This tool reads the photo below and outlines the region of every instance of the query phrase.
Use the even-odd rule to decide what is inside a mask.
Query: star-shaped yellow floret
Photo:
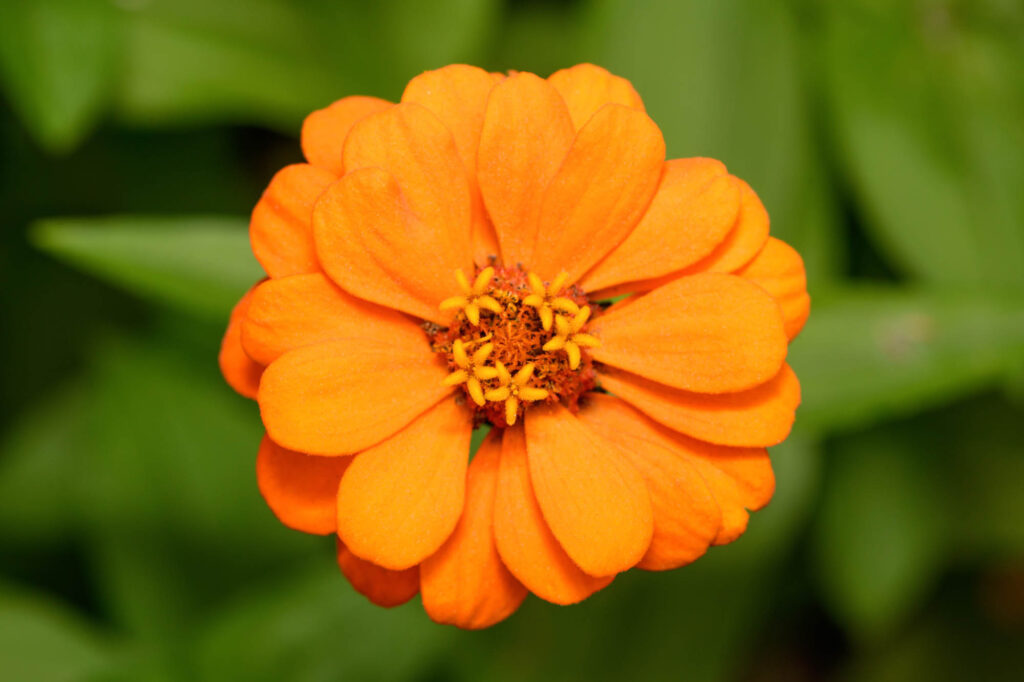
[[[555,311],[576,315],[579,311],[578,305],[569,298],[557,296],[564,287],[569,277],[568,273],[563,271],[546,287],[539,276],[532,272],[527,275],[532,293],[523,298],[524,305],[536,308],[544,330],[549,332],[551,328]]]
[[[489,390],[484,394],[486,399],[490,401],[504,401],[506,422],[508,426],[515,425],[520,401],[529,402],[535,402],[547,398],[549,394],[547,390],[528,385],[533,376],[535,367],[533,363],[526,363],[513,377],[508,371],[502,362],[498,361],[495,366],[497,372],[498,386]]]
[[[452,351],[452,356],[459,369],[448,375],[443,383],[447,386],[455,386],[465,383],[469,395],[477,405],[482,407],[485,403],[485,399],[481,381],[486,381],[499,377],[499,371],[494,367],[488,367],[484,364],[493,350],[493,343],[486,343],[476,350],[470,357],[467,352],[465,345],[461,339],[454,340]]]
[[[570,368],[575,370],[579,367],[581,359],[581,348],[597,347],[601,343],[596,337],[580,331],[588,321],[591,311],[589,306],[584,306],[572,319],[559,315],[555,321],[556,335],[543,345],[543,350],[548,352],[560,350],[565,350],[568,356]]]
[[[460,269],[456,270],[456,279],[463,294],[445,299],[439,306],[441,310],[463,310],[468,320],[474,325],[479,325],[481,308],[497,313],[501,313],[501,306],[495,298],[487,294],[490,284],[494,276],[494,267],[487,267],[479,273],[472,284],[468,280],[464,272]]]

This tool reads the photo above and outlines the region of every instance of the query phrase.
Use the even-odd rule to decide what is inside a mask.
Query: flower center
[[[457,310],[452,325],[446,328],[431,323],[425,326],[433,350],[444,357],[451,372],[444,383],[461,386],[468,406],[474,410],[477,423],[487,421],[497,427],[511,426],[519,419],[528,405],[559,402],[575,413],[581,395],[596,385],[596,376],[587,349],[598,345],[599,341],[585,331],[592,312],[586,297],[576,286],[565,287],[567,276],[563,273],[548,283],[518,267],[488,267],[476,272],[472,283],[461,270],[455,273],[461,293],[441,303],[442,310]]]

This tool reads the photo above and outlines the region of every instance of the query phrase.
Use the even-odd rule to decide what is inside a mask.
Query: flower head
[[[766,449],[789,435],[800,388],[785,360],[788,345],[808,316],[809,304],[800,256],[768,233],[768,216],[754,192],[716,161],[702,158],[665,160],[663,139],[629,82],[587,63],[542,78],[526,72],[505,76],[457,64],[412,79],[398,104],[362,97],[348,97],[308,117],[301,133],[306,162],[278,172],[252,214],[252,248],[268,274],[234,309],[221,352],[221,369],[234,389],[257,400],[267,433],[256,462],[260,490],[281,522],[304,532],[338,535],[338,565],[355,588],[380,605],[400,604],[419,593],[431,618],[469,628],[486,627],[512,614],[528,592],[560,605],[581,601],[633,566],[657,571],[681,566],[744,532],[749,512],[768,503],[775,484]],[[492,429],[471,461],[470,432],[486,424]]]

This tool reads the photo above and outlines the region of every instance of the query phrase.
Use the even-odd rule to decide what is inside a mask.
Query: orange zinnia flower
[[[280,521],[303,532],[338,535],[338,564],[355,588],[380,605],[396,605],[418,594],[432,619],[469,628],[490,626],[516,610],[528,591],[557,604],[579,602],[631,567],[662,571],[692,562],[711,545],[731,542],[745,530],[749,512],[768,503],[775,481],[765,448],[787,438],[799,399],[799,384],[784,359],[809,310],[802,259],[788,246],[768,236],[768,214],[752,190],[717,161],[703,158],[665,160],[662,135],[629,82],[587,63],[541,78],[527,72],[504,76],[459,64],[423,74],[410,81],[400,103],[350,96],[308,116],[301,133],[307,163],[286,167],[275,176],[252,214],[252,249],[270,277],[250,290],[233,312],[219,359],[229,384],[258,402],[267,434],[256,461],[260,490]],[[490,424],[492,429],[470,462],[473,427]]]

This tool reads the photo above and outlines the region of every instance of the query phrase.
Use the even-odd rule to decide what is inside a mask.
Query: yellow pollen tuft
[[[485,343],[470,356],[466,350],[466,346],[461,339],[456,339],[452,347],[452,356],[455,363],[459,368],[447,376],[443,383],[447,386],[455,386],[465,383],[470,396],[477,405],[482,407],[485,403],[484,392],[481,382],[492,380],[499,376],[499,371],[493,367],[488,367],[484,364],[494,348],[493,344],[489,342]]]
[[[570,368],[575,370],[579,367],[581,359],[581,348],[592,348],[600,345],[600,341],[595,337],[589,334],[580,332],[589,318],[591,311],[589,306],[584,306],[571,319],[560,315],[555,319],[556,335],[543,345],[543,350],[549,352],[564,350],[568,357]]]
[[[534,402],[546,399],[549,394],[548,390],[529,385],[535,369],[534,363],[526,363],[513,377],[500,360],[496,364],[498,386],[487,391],[484,395],[487,400],[495,402],[504,401],[506,425],[510,426],[514,425],[517,419],[520,402]]]
[[[567,272],[562,271],[547,287],[539,276],[532,272],[527,275],[528,282],[532,293],[523,299],[523,304],[535,308],[545,331],[550,331],[555,311],[576,315],[579,311],[579,307],[575,302],[566,297],[557,295],[564,289],[569,276]]]
[[[497,300],[487,293],[494,275],[494,267],[487,267],[479,273],[471,285],[462,269],[456,270],[456,279],[463,295],[454,296],[444,300],[439,306],[442,311],[453,310],[462,310],[469,321],[475,326],[480,325],[480,313],[482,308],[497,314],[501,312],[501,307]]]

